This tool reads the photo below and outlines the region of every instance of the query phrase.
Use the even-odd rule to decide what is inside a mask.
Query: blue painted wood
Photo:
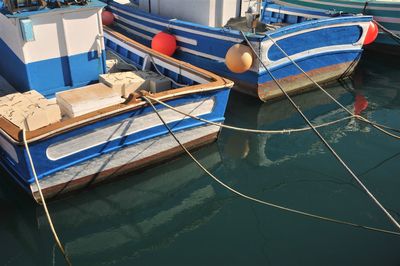
[[[326,46],[341,45],[357,42],[361,36],[362,32],[362,28],[358,26],[343,26],[339,27],[320,29],[291,37],[285,38],[276,42],[289,56],[309,50],[318,48],[322,46]],[[286,57],[276,45],[273,45],[268,52],[268,58],[272,60],[278,60]],[[300,45],[292,45],[295,43],[302,44]],[[318,42],[323,39],[323,43]],[[342,38],[338,38],[338,36],[343,36]]]
[[[4,42],[0,38],[0,56],[7,60],[0,60],[0,72],[17,90],[22,92],[34,89],[41,93],[47,97],[53,97],[56,92],[89,84],[97,81],[99,74],[105,73],[104,62],[104,55],[98,56],[97,51],[66,57],[53,58],[32,63],[24,64]]]
[[[400,1],[386,1],[368,0],[370,1],[360,0],[335,0],[337,1],[323,0],[308,1],[298,0],[279,0],[279,3],[283,5],[294,5],[309,12],[313,9],[319,9],[320,14],[328,12],[332,13],[343,12],[358,14],[362,13],[374,16],[378,22],[388,29],[398,34],[400,31]],[[376,41],[377,43],[398,46],[397,42],[381,31]],[[367,6],[364,5],[368,2]]]
[[[195,51],[178,50],[174,55],[177,59],[188,62],[239,82],[256,86],[262,85],[262,82],[268,80],[265,76],[265,71],[262,67],[248,71],[242,74],[236,74],[229,71],[224,63],[225,54],[233,44],[243,42],[241,34],[237,31],[224,28],[214,28],[176,20],[172,20],[144,12],[138,9],[110,1],[108,7],[116,16],[116,24],[121,26],[119,30],[130,37],[150,47],[150,41],[154,34],[153,30],[164,31],[169,24],[175,28],[170,28],[171,33],[179,37],[183,37],[195,41],[196,45],[179,40],[177,46]],[[362,48],[357,49],[353,45],[360,37],[363,32],[360,23],[371,21],[372,17],[368,16],[347,16],[333,17],[321,12],[314,12],[325,15],[327,19],[308,20],[300,16],[289,16],[282,13],[278,15],[275,11],[274,17],[279,17],[281,22],[294,23],[266,33],[274,39],[280,38],[278,43],[290,56],[305,51],[305,55],[297,60],[307,62],[307,67],[311,72],[329,64],[348,63],[358,59],[362,52]],[[313,49],[346,44],[353,47],[353,55],[349,57],[349,52],[345,49],[331,52],[331,56],[327,56],[324,52],[319,53],[322,57],[318,58],[317,54],[308,51]],[[281,70],[278,75],[281,78],[288,78],[298,74],[287,62],[282,62],[282,64],[271,68],[272,70],[276,68]],[[269,42],[269,38],[265,35],[255,35],[249,34],[249,39],[256,47],[260,47],[265,43]],[[272,47],[266,56],[271,60],[278,60],[284,57],[277,47]],[[272,15],[271,11],[263,16]],[[327,61],[321,64],[322,58]],[[303,31],[309,31],[301,34],[297,34]],[[325,28],[333,25],[337,27]],[[302,10],[306,13],[311,11]],[[234,40],[224,38],[234,38]]]
[[[129,135],[88,149],[55,161],[47,160],[46,149],[53,143],[58,143],[64,140],[72,138],[98,130],[105,126],[117,123],[127,118],[135,117],[155,112],[151,107],[148,107],[124,113],[80,128],[33,144],[30,148],[32,157],[36,163],[36,170],[40,179],[55,172],[106,153],[156,137],[169,134],[164,125],[158,126]],[[216,92],[191,95],[167,102],[173,106],[177,106],[195,101],[206,99],[214,97],[217,103],[212,113],[201,116],[206,119],[216,122],[224,122],[224,114],[229,92],[228,89]],[[186,119],[175,122],[169,123],[169,126],[176,132],[202,125],[205,123],[192,119]],[[34,182],[33,175],[28,175],[24,182],[30,183]],[[156,106],[160,110],[165,109],[164,107]]]

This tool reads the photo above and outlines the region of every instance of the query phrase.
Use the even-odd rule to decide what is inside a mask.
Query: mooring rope
[[[292,64],[296,66],[309,80],[323,92],[332,100],[350,115],[353,115],[358,119],[364,122],[369,124],[378,130],[386,134],[387,135],[400,140],[400,136],[389,132],[383,128],[393,130],[392,128],[373,122],[362,116],[353,114],[350,110],[343,105],[337,100],[328,92],[308,75],[291,57],[278,45],[272,37],[267,34],[266,36],[271,40],[276,47],[290,60]],[[252,49],[253,51],[263,66],[267,69],[265,65],[262,61],[259,56],[255,51],[253,47]],[[241,31],[241,33],[244,37],[248,45],[252,45],[251,44],[248,40],[243,31]],[[398,131],[397,129],[394,131]],[[269,69],[268,72],[270,72]]]
[[[400,236],[400,233],[392,231],[369,226],[362,225],[354,223],[327,217],[314,214],[307,212],[294,209],[262,200],[248,195],[241,192],[231,187],[222,181],[217,177],[213,174],[194,157],[180,141],[176,136],[153,104],[150,99],[143,95],[142,97],[153,109],[170,134],[189,157],[209,176],[215,181],[219,184],[226,189],[239,196],[245,199],[264,205],[284,211],[316,219],[343,225],[345,225],[372,231],[393,235]]]
[[[197,120],[205,123],[224,128],[237,131],[253,133],[264,134],[290,134],[294,132],[302,132],[312,130],[312,127],[294,128],[275,130],[268,130],[254,129],[238,127],[215,122],[199,117],[193,115],[182,111],[169,105],[168,104],[153,97],[147,92],[143,92],[143,94],[150,99],[174,111],[183,115]],[[319,128],[329,126],[347,120],[354,118],[356,116],[349,116],[343,118],[332,121],[317,125],[314,127]]]
[[[382,25],[382,24],[375,20],[374,21],[378,26],[380,28],[386,33],[390,35],[394,40],[400,44],[400,36],[396,34]]]
[[[123,58],[118,54],[112,50],[110,49],[109,49],[106,51],[110,53],[123,63],[133,68],[137,71],[138,71],[138,67],[130,63]]]
[[[67,255],[63,245],[62,244],[55,229],[53,222],[48,209],[47,206],[45,198],[43,194],[34,165],[30,152],[27,140],[26,139],[26,133],[23,129],[22,133],[24,145],[26,150],[30,165],[33,174],[35,179],[35,181],[43,206],[50,228],[54,237],[55,241],[57,244],[68,265],[71,266],[72,264]]]
[[[395,226],[400,230],[400,225],[385,208],[368,189],[352,170],[347,165],[331,146],[320,133],[313,125],[296,104],[288,94],[266,66],[254,49],[254,48],[249,41],[242,30],[241,33],[249,46],[257,57],[259,61],[277,85],[282,92],[292,105],[303,118],[305,122],[309,125],[321,141],[328,149],[332,154],[342,165],[353,178],[367,194],[384,213]],[[334,99],[329,93],[327,94]],[[345,108],[344,106],[340,104],[342,106]]]

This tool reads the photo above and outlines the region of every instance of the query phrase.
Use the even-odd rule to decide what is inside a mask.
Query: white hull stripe
[[[290,56],[290,58],[296,61],[307,57],[311,55],[309,54],[315,55],[322,54],[339,52],[344,51],[353,51],[355,52],[360,51],[360,47],[355,47],[352,45],[336,45],[338,46],[333,46],[317,48],[310,50],[305,51],[294,55]],[[292,61],[289,59],[285,57],[279,60],[268,63],[268,68],[271,69],[288,63]],[[265,72],[264,68],[260,68],[259,72]]]
[[[55,161],[91,148],[142,131],[158,126],[163,125],[154,112],[149,114],[125,119],[122,121],[105,127],[96,129],[92,132],[88,133],[50,145],[47,149],[46,154],[49,159]],[[216,101],[212,98],[196,102],[185,104],[177,107],[178,110],[189,113],[196,116],[200,116],[211,112]],[[167,123],[178,122],[189,118],[185,116],[168,109],[164,109],[159,112]]]
[[[142,24],[137,23],[129,20],[116,14],[113,15],[119,20],[134,27],[139,28],[148,32],[150,32],[154,34],[161,32],[161,30],[157,30],[157,29],[146,26]],[[197,41],[193,39],[188,38],[177,35],[173,35],[176,37],[177,41],[185,43],[192,45],[197,46]]]
[[[134,34],[135,35],[147,40],[151,41],[152,39],[153,38],[149,36],[137,31],[127,27],[126,26],[119,23],[117,23],[118,27],[119,27],[129,32]]]
[[[234,42],[238,43],[243,41],[243,39],[239,38],[224,36],[217,34],[209,33],[201,31],[191,29],[166,23],[153,20],[142,16],[136,15],[120,9],[116,7],[111,5],[110,8],[126,15],[135,18],[139,20],[145,21],[150,23],[159,25],[168,28],[183,31],[195,34],[212,38]],[[223,30],[221,27],[221,31]]]
[[[192,80],[201,84],[204,84],[209,82],[210,81],[199,76],[185,70],[169,64],[155,57],[153,57],[154,62],[158,65],[164,68],[166,68],[176,73],[179,73],[191,79]],[[146,58],[147,54],[123,42],[112,36],[111,36],[105,32],[104,34],[106,38],[120,46],[125,49],[132,51],[141,57]]]
[[[216,56],[201,52],[191,49],[183,47],[178,47],[179,50],[195,55],[199,56],[213,60],[221,62],[225,62],[225,58],[218,57]],[[123,28],[123,29],[144,39],[148,40],[152,40],[152,37],[149,36],[137,31],[131,29],[125,26],[118,23],[117,23],[119,27]]]

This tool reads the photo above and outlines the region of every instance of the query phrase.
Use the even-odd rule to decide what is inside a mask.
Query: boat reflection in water
[[[210,219],[219,210],[219,203],[215,199],[216,192],[214,186],[203,174],[188,158],[180,158],[169,163],[161,165],[139,174],[138,178],[132,177],[104,186],[99,187],[89,193],[85,193],[53,202],[51,207],[53,211],[52,216],[63,239],[67,250],[74,262],[79,264],[90,261],[123,263],[127,248],[133,257],[144,251],[153,250],[167,245],[183,232],[193,230]],[[214,172],[221,165],[221,158],[216,144],[212,144],[194,153],[207,168]],[[47,231],[48,227],[46,218],[39,207],[38,218],[41,230]]]
[[[92,189],[90,193],[81,192],[50,203],[50,209],[58,232],[74,265],[99,265],[104,264],[127,265],[295,265],[324,265],[329,258],[329,265],[347,265],[350,260],[353,264],[380,265],[384,256],[387,265],[398,265],[399,258],[397,237],[319,221],[284,212],[246,201],[225,190],[201,172],[186,155],[177,159],[110,184]],[[320,143],[312,131],[281,135],[268,135],[245,133],[223,129],[218,141],[193,153],[212,173],[239,191],[261,199],[304,211],[386,229],[392,229],[386,219]],[[399,212],[398,174],[399,142],[383,135],[366,124],[351,119],[319,130],[372,190],[379,191],[379,199],[385,202],[392,213]],[[56,265],[64,260],[56,249],[42,209],[23,193],[17,193],[18,187],[7,178],[1,178],[0,183],[0,209],[6,218],[0,220],[0,235],[3,241],[0,265],[52,265],[54,249]],[[386,64],[372,64],[377,58],[368,57],[351,81],[327,88],[332,95],[353,112],[356,95],[363,95],[368,102],[368,107],[360,113],[373,120],[399,127],[400,104],[399,89],[394,85],[400,83],[395,61],[386,60]],[[305,126],[302,119],[285,100],[261,105],[256,99],[233,92],[229,100],[226,116],[226,124],[249,128],[270,129],[296,128]],[[315,125],[348,115],[320,92],[313,91],[293,98]]]
[[[224,155],[228,157],[223,160],[233,160],[232,165],[238,165],[236,161],[246,158],[249,163],[258,166],[269,166],[293,159],[303,155],[310,155],[323,151],[324,147],[318,138],[314,138],[312,130],[301,132],[274,134],[258,134],[243,132],[230,133],[225,130],[222,136],[228,144],[224,146]],[[231,98],[240,97],[242,100],[231,99],[229,109],[227,124],[231,124],[232,120],[246,121],[245,127],[266,130],[275,130],[308,127],[302,118],[288,101],[284,100],[272,103],[260,104],[249,98],[233,93]],[[296,103],[310,120],[316,125],[350,116],[321,91],[314,91],[292,97]],[[346,80],[342,83],[329,87],[328,92],[348,109],[352,112],[359,104],[362,108],[369,102],[356,103],[361,100],[350,80]],[[349,131],[370,130],[364,124],[356,122],[355,119],[349,119],[327,127],[319,129],[330,143],[336,142]],[[368,101],[362,97],[361,101]]]

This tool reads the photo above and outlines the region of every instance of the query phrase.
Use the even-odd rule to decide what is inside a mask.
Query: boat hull
[[[181,148],[169,134],[167,129],[150,106],[146,106],[129,110],[95,122],[80,126],[78,128],[29,142],[29,147],[37,175],[43,188],[44,195],[49,198],[107,180],[132,170],[139,169],[168,159],[182,152]],[[225,110],[229,93],[229,87],[213,91],[195,93],[166,101],[167,103],[184,112],[216,122],[223,122]],[[157,105],[159,112],[181,141],[190,148],[195,148],[213,141],[217,138],[220,127],[216,126],[208,126],[197,120],[186,117],[172,110]],[[26,149],[19,143],[11,141],[6,135],[0,134],[1,146],[0,150],[1,156],[0,163],[19,184],[38,199],[38,192],[28,158]]]
[[[127,173],[132,172],[149,167],[153,165],[161,163],[178,155],[183,153],[182,149],[171,135],[165,135],[133,145],[123,149],[120,149],[114,152],[100,156],[49,176],[40,181],[42,192],[46,198],[52,198],[58,195],[85,188],[105,181],[109,181]],[[211,143],[217,139],[219,131],[219,127],[215,126],[203,126],[193,129],[177,132],[176,135],[187,149],[191,150],[207,144]],[[40,201],[40,196],[36,184],[34,183],[29,186],[36,201]]]
[[[354,61],[323,67],[309,71],[307,71],[307,75],[311,77],[312,80],[302,73],[299,73],[286,78],[279,79],[279,83],[289,95],[295,95],[310,90],[315,89],[314,81],[321,85],[330,83],[348,76],[351,74],[358,63],[357,59]],[[259,98],[264,101],[278,99],[282,97],[282,91],[275,81],[271,80],[256,86],[238,81],[234,80],[237,85],[235,88],[240,92],[252,95]]]
[[[349,75],[356,65],[362,53],[363,43],[371,17],[363,16],[350,16],[308,21],[279,28],[264,35],[258,35],[248,34],[247,37],[258,53],[262,61],[276,78],[283,83],[291,81],[300,81],[296,83],[290,83],[289,87],[285,89],[294,93],[301,92],[306,87],[310,87],[313,82],[306,82],[307,77],[299,77],[300,71],[291,61],[291,58],[302,67],[311,76],[315,76],[318,82],[328,82]],[[146,45],[151,47],[151,40],[155,34],[168,28],[177,38],[179,48],[174,55],[178,59],[208,70],[235,81],[237,90],[258,97],[263,101],[282,96],[277,94],[274,87],[268,92],[271,85],[272,78],[255,56],[251,69],[241,74],[233,73],[225,66],[225,56],[230,47],[235,44],[244,42],[244,38],[239,31],[223,28],[213,28],[177,20],[170,20],[144,12],[136,8],[122,5],[111,1],[108,7],[116,17],[115,28],[134,39]],[[290,59],[283,55],[269,37],[273,40],[289,54]],[[332,72],[331,68],[337,70]],[[316,77],[314,73],[319,73]]]
[[[399,15],[400,7],[400,3],[393,1],[343,1],[307,0],[280,0],[275,2],[284,5],[289,5],[297,7],[328,10],[337,12],[339,11],[356,14],[362,13],[368,15],[372,15],[376,21],[377,21],[389,30],[398,35],[400,34],[400,19]],[[382,51],[399,54],[400,52],[399,43],[387,34],[382,31],[379,34],[375,45],[371,45],[373,49],[379,48]],[[389,45],[389,51],[387,48]]]

